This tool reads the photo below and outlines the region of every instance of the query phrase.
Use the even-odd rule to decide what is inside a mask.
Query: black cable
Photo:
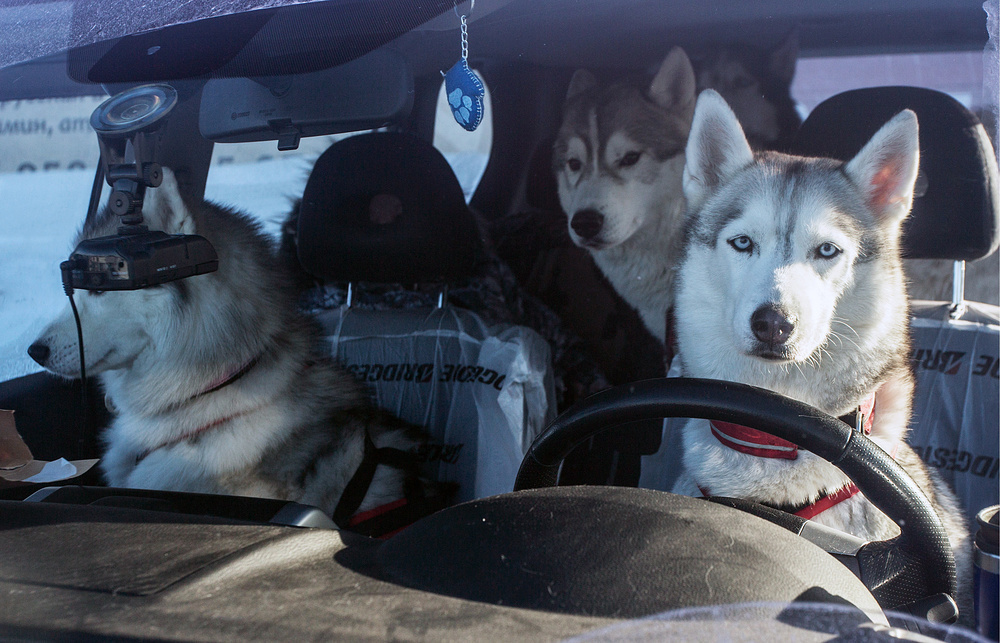
[[[64,261],[60,265],[63,289],[68,298],[75,320],[78,339],[81,381],[81,402],[83,409],[84,436],[91,436],[91,417],[87,383],[82,327],[77,307],[73,297],[73,289],[71,281],[71,271],[73,265],[71,261]]]
[[[88,442],[97,433],[93,425],[87,383],[85,361],[84,346],[81,321],[73,296],[73,290],[71,279],[72,261],[63,261],[60,266],[63,288],[69,300],[76,324],[78,340],[81,379],[81,396],[83,428],[83,435],[87,437]],[[93,222],[99,207],[105,181],[104,163],[98,161],[96,169],[87,211],[85,222]]]
[[[81,379],[85,390],[86,388],[86,371],[84,355],[84,348],[83,343],[82,328],[79,315],[72,294],[69,294],[69,300],[76,324],[78,339]],[[84,402],[86,402],[86,394],[84,397]]]

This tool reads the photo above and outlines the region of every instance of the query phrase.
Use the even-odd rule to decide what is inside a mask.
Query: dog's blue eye
[[[820,245],[816,250],[816,257],[824,259],[830,259],[835,257],[843,251],[833,243],[827,242]]]
[[[578,159],[572,158],[567,160],[566,164],[568,169],[573,172],[577,172],[581,170],[582,166],[582,162]]]
[[[751,238],[746,235],[740,235],[733,238],[728,241],[729,245],[739,252],[746,253],[751,253],[753,250],[754,244]]]
[[[635,151],[631,151],[623,155],[619,162],[619,167],[627,167],[635,165],[639,160],[641,156],[641,152]]]

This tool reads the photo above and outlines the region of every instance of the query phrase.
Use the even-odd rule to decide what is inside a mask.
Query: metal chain
[[[459,15],[457,7],[459,0],[453,0],[453,9],[456,15],[460,17],[461,23],[461,37],[462,59],[463,61],[467,61],[468,55],[468,32],[465,14]],[[472,0],[469,9],[469,14],[470,16],[475,6],[475,0]]]
[[[463,61],[467,61],[468,55],[468,33],[466,21],[466,15],[461,15],[461,36],[462,58]]]

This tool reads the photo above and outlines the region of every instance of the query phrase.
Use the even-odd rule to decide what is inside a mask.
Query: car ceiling
[[[301,3],[290,0],[194,0],[184,3],[150,3],[145,0],[84,0],[0,6],[0,68],[0,98],[41,96],[54,83],[65,85],[59,91],[84,94],[78,83],[141,82],[195,76],[275,75],[331,67],[390,41],[408,57],[415,76],[435,74],[459,57],[458,19],[451,0],[340,0]],[[681,45],[694,55],[711,44],[734,41],[767,46],[780,44],[794,29],[799,35],[801,56],[913,52],[939,50],[982,50],[987,41],[986,16],[980,0],[840,0],[825,2],[790,2],[779,0],[709,0],[697,3],[679,0],[477,0],[469,18],[470,59],[564,67],[642,69],[658,61],[671,45]],[[33,64],[12,69],[8,65],[41,56]],[[459,6],[469,15],[468,3]]]
[[[627,2],[609,2],[605,0],[517,0],[476,22],[469,28],[474,50],[482,55],[514,58],[543,65],[564,66],[569,59],[588,67],[635,67],[634,60],[657,60],[669,46],[680,45],[693,52],[712,44],[734,42],[767,46],[780,44],[794,28],[799,32],[802,54],[808,56],[924,51],[938,49],[982,49],[987,39],[986,16],[980,0],[908,0],[898,1],[842,0],[823,2],[789,2],[785,0],[709,0],[702,2],[670,0],[638,0]]]

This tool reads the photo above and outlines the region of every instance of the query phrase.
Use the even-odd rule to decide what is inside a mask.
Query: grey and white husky
[[[694,72],[683,49],[674,48],[666,57],[647,90],[624,81],[601,85],[589,71],[579,69],[571,79],[564,110],[564,118],[554,146],[554,166],[561,206],[568,216],[569,234],[575,244],[588,250],[605,276],[626,302],[635,308],[652,334],[663,343],[676,253],[680,250],[683,233],[684,200],[681,187],[685,146],[696,99]]]
[[[955,496],[904,442],[914,383],[908,363],[908,306],[899,252],[901,225],[911,206],[919,152],[917,118],[908,109],[893,117],[849,163],[752,151],[734,114],[719,94],[708,89],[699,97],[686,153],[684,191],[689,205],[685,252],[678,269],[675,314],[679,356],[685,376],[734,381],[770,389],[839,417],[861,408],[870,437],[905,469],[936,507],[955,550],[961,588],[971,573],[968,536]],[[683,474],[673,490],[680,493],[739,497],[794,510],[802,516],[869,540],[883,540],[899,533],[895,525],[852,487],[844,474],[818,456],[756,430],[693,419],[683,426]]]
[[[83,331],[87,372],[100,374],[114,418],[104,437],[107,449],[101,462],[108,484],[115,486],[279,498],[314,505],[333,515],[348,484],[377,447],[412,452],[423,438],[420,430],[370,405],[365,389],[332,360],[317,328],[296,310],[290,279],[276,264],[272,244],[245,215],[207,203],[190,210],[182,199],[174,175],[166,169],[162,186],[148,191],[143,214],[149,229],[204,236],[215,246],[219,259],[219,271],[133,292],[76,292]],[[46,369],[66,377],[80,376],[75,324],[69,306],[40,333],[29,352]],[[400,467],[378,464],[357,511],[366,512],[406,498],[418,480]],[[115,234],[119,218],[107,211],[85,224],[77,240]]]

